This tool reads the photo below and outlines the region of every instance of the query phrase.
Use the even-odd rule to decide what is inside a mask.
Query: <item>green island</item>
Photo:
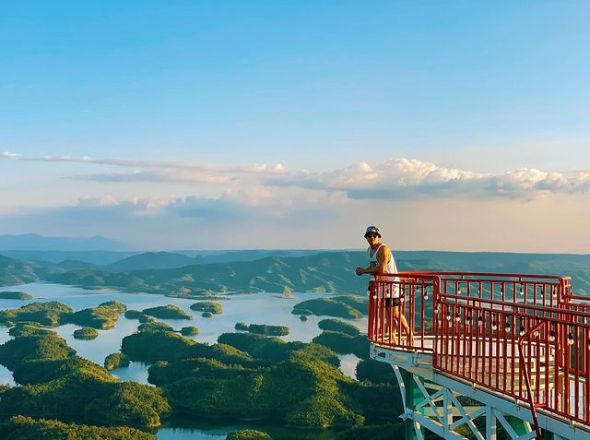
[[[303,427],[353,426],[374,420],[375,405],[379,405],[384,411],[376,411],[382,422],[390,421],[396,404],[394,396],[376,399],[378,393],[382,393],[384,385],[367,382],[357,382],[345,376],[338,370],[339,359],[332,350],[314,343],[284,342],[278,338],[246,333],[225,333],[218,338],[217,344],[209,345],[196,342],[172,332],[143,332],[124,337],[121,350],[133,360],[153,363],[149,369],[149,382],[161,389],[171,405],[174,414],[269,420],[277,420],[284,424]]]
[[[58,440],[56,439],[81,440],[100,439],[107,440],[155,440],[156,436],[134,428],[120,426],[114,427],[89,426],[62,422],[58,420],[32,419],[34,418],[19,415],[11,418],[8,423],[0,424],[0,438],[7,440]]]
[[[16,309],[9,309],[0,311],[0,323],[5,323],[10,322],[15,323],[24,321],[37,323],[44,326],[55,327],[61,324],[63,317],[72,313],[73,309],[67,305],[54,301],[41,303],[35,302],[20,307]]]
[[[56,334],[53,331],[42,327],[39,323],[33,322],[22,321],[17,323],[9,329],[9,335],[16,337],[19,336],[37,336],[51,334]]]
[[[169,324],[157,321],[151,321],[139,325],[138,327],[138,331],[141,332],[146,332],[167,331],[174,331],[172,326],[169,325]]]
[[[338,354],[353,354],[362,359],[368,358],[369,354],[369,341],[365,335],[351,336],[349,334],[333,331],[323,331],[320,335],[316,336],[312,341],[317,344],[325,346],[331,349]]]
[[[156,322],[156,319],[152,316],[145,314],[141,313],[138,319],[140,323],[143,323]]]
[[[142,314],[142,312],[137,310],[128,310],[124,313],[124,317],[128,319],[139,319],[139,318]]]
[[[359,329],[355,326],[349,323],[336,319],[325,319],[318,322],[318,327],[323,330],[333,331],[337,332],[344,333],[351,336],[356,336],[360,333]]]
[[[265,432],[254,430],[242,430],[238,431],[232,432],[227,435],[226,440],[272,440],[271,436]]]
[[[181,331],[180,331],[183,336],[191,336],[198,335],[199,333],[199,328],[192,326],[189,326],[181,328]]]
[[[116,301],[105,302],[94,308],[89,308],[74,312],[72,308],[59,302],[52,301],[41,303],[36,302],[28,304],[16,309],[9,309],[0,311],[0,323],[34,322],[44,326],[55,327],[63,324],[70,323],[100,329],[108,329],[113,327],[121,314],[126,310],[126,306]]]
[[[237,322],[234,329],[242,331],[247,331],[251,333],[262,335],[273,336],[284,336],[289,334],[289,328],[285,326],[271,325],[251,324],[249,325],[240,321],[238,324]]]
[[[84,340],[90,340],[94,339],[98,337],[98,331],[95,329],[91,327],[83,327],[83,328],[75,330],[73,333],[74,338]]]
[[[205,312],[203,312],[201,316],[205,318],[212,318],[213,316],[213,314],[211,312],[207,311]]]
[[[201,301],[203,302],[198,302],[191,305],[189,309],[196,311],[208,312],[212,314],[223,314],[223,309],[221,304],[215,302],[207,301]]]
[[[143,310],[143,314],[156,318],[163,319],[182,319],[191,320],[193,317],[181,308],[177,306],[172,304],[168,304],[168,305],[149,308]]]
[[[243,322],[237,322],[234,327],[236,330],[243,331],[248,331],[249,329],[249,325]]]
[[[16,338],[0,346],[0,363],[10,369],[18,386],[0,390],[0,412],[9,416],[35,417],[26,422],[22,432],[36,432],[41,429],[70,432],[92,432],[97,429],[154,428],[170,415],[271,421],[290,426],[320,428],[394,422],[399,404],[391,391],[392,383],[381,378],[385,373],[379,370],[380,364],[359,363],[359,383],[340,373],[338,353],[353,353],[366,358],[368,354],[366,339],[359,335],[352,337],[348,324],[334,320],[326,326],[338,331],[325,330],[313,343],[286,342],[272,335],[289,331],[281,326],[246,324],[250,333],[223,333],[215,344],[204,344],[178,334],[184,332],[194,334],[196,327],[186,327],[180,332],[142,312],[140,316],[150,318],[138,327],[138,332],[123,338],[121,352],[108,355],[102,367],[78,356],[58,335],[34,321],[16,321],[11,331]],[[156,387],[121,381],[109,374],[110,370],[127,366],[131,360],[151,363],[148,381]],[[66,322],[73,312],[63,309],[56,303],[41,312],[61,311],[64,317],[58,316],[53,322]],[[120,315],[125,310],[112,303],[103,303],[98,308],[113,308]],[[9,313],[12,320],[40,310],[25,309],[23,313]],[[128,438],[154,438],[150,437],[134,437],[136,431],[125,431]],[[234,435],[250,436],[247,430]],[[59,419],[49,423],[41,419]],[[112,435],[100,430],[102,436]]]
[[[32,295],[26,292],[16,291],[1,291],[0,294],[0,299],[8,299],[25,300],[29,300],[34,299]]]
[[[114,301],[110,301],[101,304],[97,307],[84,309],[74,313],[63,316],[63,323],[73,323],[81,326],[85,326],[100,329],[110,329],[115,325],[121,314],[126,311],[126,306],[120,302]]]
[[[109,355],[105,358],[104,364],[104,368],[109,371],[120,368],[124,368],[129,366],[130,362],[129,358],[125,355],[121,353],[117,352],[118,353],[113,353]]]
[[[54,334],[47,335],[19,336],[0,346],[0,363],[12,371],[15,381],[21,385],[1,390],[0,411],[5,416],[26,416],[40,418],[61,419],[65,421],[92,425],[149,428],[159,427],[162,419],[170,414],[171,409],[168,401],[160,389],[132,382],[123,382],[108,373],[106,369],[92,362],[77,356],[75,350],[69,347],[63,339]]]
[[[293,309],[292,313],[298,315],[307,315],[311,314],[332,316],[349,319],[358,319],[368,314],[368,304],[367,300],[354,296],[333,296],[335,297],[320,298],[304,301],[295,305]]]

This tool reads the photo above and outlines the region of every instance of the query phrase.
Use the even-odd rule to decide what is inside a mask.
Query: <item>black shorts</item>
[[[385,307],[396,307],[400,305],[400,298],[385,298]]]

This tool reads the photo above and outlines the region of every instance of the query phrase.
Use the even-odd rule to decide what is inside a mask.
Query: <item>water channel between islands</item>
[[[200,329],[199,335],[187,337],[206,343],[215,343],[220,334],[235,331],[234,326],[238,322],[289,326],[290,334],[280,338],[286,341],[298,341],[309,342],[321,332],[317,324],[326,317],[309,316],[307,321],[301,321],[298,316],[291,313],[294,304],[309,299],[331,296],[328,294],[306,293],[293,293],[294,299],[287,299],[268,293],[233,295],[230,300],[222,300],[223,314],[207,318],[201,317],[201,312],[190,310],[190,305],[198,301],[194,299],[171,298],[160,295],[141,293],[122,293],[110,290],[86,290],[81,288],[56,284],[34,283],[25,285],[1,287],[0,290],[29,292],[34,300],[14,300],[0,299],[0,310],[19,307],[30,302],[57,301],[68,305],[76,311],[95,306],[107,301],[116,300],[126,305],[128,309],[141,310],[159,305],[174,304],[182,308],[193,317],[193,321],[158,319],[169,324],[176,330],[188,325],[194,325]],[[73,338],[73,331],[81,327],[71,324],[62,325],[54,329],[81,356],[102,365],[107,355],[119,351],[122,339],[136,331],[139,323],[136,319],[126,319],[122,314],[114,328],[107,330],[98,330],[99,336],[93,340],[81,340]],[[156,432],[159,440],[224,440],[228,432],[253,426],[245,423],[213,423],[205,421],[173,420]],[[123,380],[131,380],[147,384],[148,364],[134,362],[128,367],[110,372]],[[342,373],[354,379],[356,365],[359,359],[354,355],[340,355]],[[323,440],[331,438],[329,431],[302,433],[298,438]],[[11,372],[0,365],[0,384],[15,385]],[[367,318],[349,321],[365,333],[367,326]],[[0,344],[12,338],[6,327],[0,327]]]

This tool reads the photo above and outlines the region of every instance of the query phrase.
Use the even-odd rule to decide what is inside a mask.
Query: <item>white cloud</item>
[[[361,161],[344,168],[327,171],[288,170],[284,164],[256,164],[244,166],[223,166],[187,161],[148,160],[134,159],[97,159],[86,156],[77,158],[69,156],[26,157],[10,152],[3,152],[0,158],[25,161],[62,162],[122,167],[131,170],[120,172],[108,172],[70,176],[74,179],[117,184],[132,182],[142,182],[154,185],[184,183],[215,187],[218,195],[228,192],[240,190],[248,193],[243,196],[252,198],[255,192],[270,191],[274,188],[296,188],[309,199],[313,191],[330,192],[345,194],[352,199],[385,200],[446,197],[457,198],[517,198],[528,199],[549,194],[587,194],[590,190],[590,170],[564,172],[552,170],[547,171],[523,168],[499,174],[480,173],[462,169],[442,166],[417,159],[401,158],[372,163]],[[291,200],[296,200],[296,191],[291,191]]]
[[[4,152],[0,154],[0,158],[15,160],[18,160],[21,156],[15,153],[7,151]]]

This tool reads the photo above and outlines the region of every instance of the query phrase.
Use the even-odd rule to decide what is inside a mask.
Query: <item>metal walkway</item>
[[[561,277],[512,274],[408,272],[378,277],[369,284],[369,336],[373,358],[391,364],[395,370],[402,393],[405,411],[402,417],[407,421],[406,438],[424,438],[424,428],[446,439],[461,439],[467,436],[494,440],[502,430],[504,437],[512,439],[553,438],[590,439],[590,300],[572,295],[569,277]],[[400,296],[399,308],[389,307],[391,299]]]

